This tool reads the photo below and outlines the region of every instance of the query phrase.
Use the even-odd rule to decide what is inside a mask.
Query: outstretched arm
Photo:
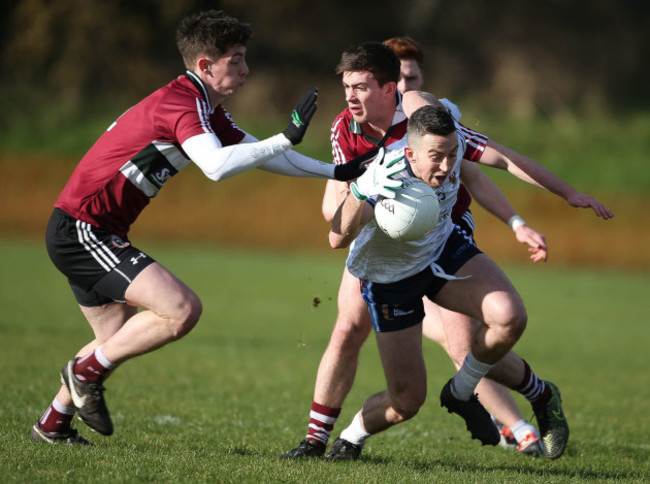
[[[548,190],[566,200],[571,206],[583,208],[591,208],[597,216],[606,219],[612,218],[614,215],[609,209],[592,197],[576,190],[540,164],[525,156],[488,139],[487,146],[479,162],[486,165],[506,170],[515,176],[529,183]],[[402,103],[405,114],[409,116],[416,110],[425,105],[439,103],[438,99],[431,93],[416,91],[410,91],[403,95]]]
[[[606,219],[611,219],[614,215],[608,208],[591,196],[582,193],[570,186],[543,166],[522,154],[516,152],[489,139],[486,149],[479,162],[486,165],[505,170],[522,180],[545,189],[565,199],[571,206],[583,208],[591,208],[597,216]]]
[[[479,166],[472,162],[463,159],[461,171],[461,179],[473,198],[488,211],[511,227],[518,241],[529,246],[530,257],[534,262],[547,260],[548,252],[545,236],[531,228],[518,215],[504,194],[488,176],[483,173]]]

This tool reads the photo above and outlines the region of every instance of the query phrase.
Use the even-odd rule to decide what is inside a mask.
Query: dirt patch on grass
[[[328,226],[321,216],[320,209],[324,180],[287,178],[255,171],[218,183],[211,182],[192,164],[167,185],[143,213],[130,234],[132,241],[157,239],[169,242],[203,242],[288,249],[330,250],[327,241]],[[563,201],[541,190],[523,185],[506,192],[519,214],[533,227],[546,235],[552,263],[616,267],[643,270],[650,269],[650,229],[641,208],[650,206],[650,196],[623,196],[612,194],[596,194],[617,216],[608,222],[595,217],[591,211],[570,207]],[[0,232],[8,236],[43,237],[46,223],[55,200],[77,162],[42,157],[18,158],[0,157],[2,188],[0,192]],[[481,249],[498,261],[526,261],[527,249],[517,242],[509,228],[474,203],[472,208],[477,220],[477,240]]]

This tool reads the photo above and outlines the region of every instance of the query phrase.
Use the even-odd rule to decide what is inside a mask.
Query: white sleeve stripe
[[[335,164],[343,164],[347,161],[340,146],[338,139],[340,135],[340,130],[338,130],[338,125],[343,121],[341,117],[332,127],[331,130],[331,136],[330,136],[332,148],[333,159]]]

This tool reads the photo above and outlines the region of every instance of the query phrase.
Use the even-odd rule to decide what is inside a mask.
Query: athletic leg
[[[366,304],[363,300],[360,290],[360,282],[345,267],[340,285],[338,296],[338,313],[335,325],[327,347],[321,359],[316,379],[313,402],[311,406],[308,430],[306,437],[297,447],[280,456],[286,458],[297,458],[323,455],[331,432],[340,412],[342,405],[354,382],[361,347],[367,338],[372,326]]]
[[[365,442],[368,437],[407,420],[415,416],[426,399],[426,370],[422,353],[422,325],[418,324],[402,330],[376,333],[378,347],[387,383],[387,390],[374,395],[365,401],[361,410],[354,418],[352,422],[341,434],[335,442],[327,456],[327,460],[348,460],[358,458]]]
[[[464,359],[470,349],[473,332],[477,329],[480,323],[462,314],[449,311],[436,305],[426,298],[424,302],[426,315],[423,324],[423,331],[425,335],[439,344],[446,350],[457,369],[461,368]],[[514,425],[523,418],[516,403],[506,388],[483,378],[475,389],[479,399],[485,408],[498,420],[508,426]]]

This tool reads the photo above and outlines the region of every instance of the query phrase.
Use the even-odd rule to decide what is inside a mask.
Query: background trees
[[[426,50],[427,87],[440,95],[465,100],[511,116],[599,114],[647,108],[649,100],[647,83],[642,75],[650,50],[650,37],[645,33],[650,4],[625,0],[614,2],[605,0],[524,2],[513,0],[422,0],[382,1],[318,0],[310,2],[295,0],[228,0],[218,1],[132,0],[128,1],[74,0],[26,0],[5,2],[0,37],[2,72],[1,99],[26,106],[45,102],[75,105],[110,99],[112,103],[134,101],[184,70],[174,44],[174,31],[181,16],[200,9],[221,8],[252,25],[256,35],[249,45],[249,60],[252,70],[247,99],[234,100],[244,109],[264,105],[264,110],[285,109],[307,83],[316,83],[326,92],[339,86],[333,70],[341,50],[357,42],[407,34],[419,40]]]

